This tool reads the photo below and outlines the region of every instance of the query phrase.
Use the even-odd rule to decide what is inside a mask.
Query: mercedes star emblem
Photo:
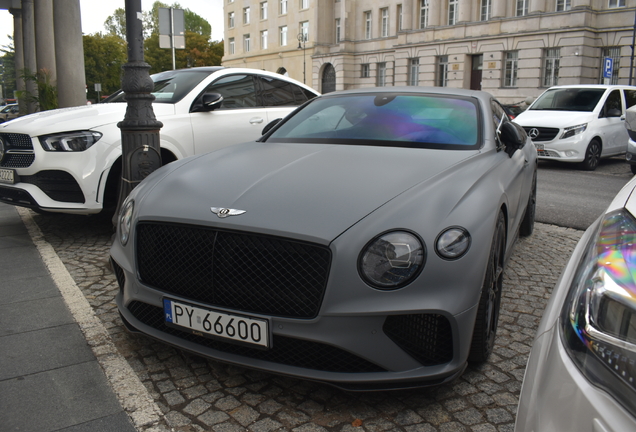
[[[211,211],[216,214],[219,218],[224,218],[229,216],[233,216],[240,215],[246,213],[246,211],[244,210],[233,209],[225,208],[221,208],[211,207]]]
[[[534,139],[538,137],[539,135],[540,134],[538,129],[536,128],[531,128],[528,135],[529,135],[531,139]]]

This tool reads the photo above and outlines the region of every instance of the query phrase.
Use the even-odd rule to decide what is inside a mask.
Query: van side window
[[[620,116],[622,112],[622,106],[621,99],[620,90],[613,90],[609,95],[605,103],[602,112],[602,116],[606,117],[610,116],[610,110],[618,110],[618,116]],[[615,114],[611,116],[616,116]]]
[[[636,90],[625,89],[624,91],[626,104],[626,109],[636,105]]]

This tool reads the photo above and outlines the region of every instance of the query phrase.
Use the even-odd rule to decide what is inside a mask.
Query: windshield
[[[152,75],[150,76],[154,83],[154,88],[152,93],[155,97],[154,103],[177,103],[204,79],[211,74],[208,71],[179,70],[181,71],[167,71]],[[120,90],[106,99],[101,103],[121,102],[125,102],[124,92]]]
[[[532,106],[529,110],[546,110],[571,111],[592,112],[606,90],[602,88],[558,88],[549,90],[542,94]]]
[[[348,144],[453,149],[473,149],[480,146],[479,112],[475,99],[445,96],[417,94],[371,93],[365,94],[330,96],[315,99],[290,118],[268,137],[267,141],[309,143]]]

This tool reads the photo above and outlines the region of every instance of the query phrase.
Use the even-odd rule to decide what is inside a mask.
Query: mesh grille
[[[69,172],[54,170],[39,171],[36,175],[26,176],[20,176],[20,181],[24,183],[29,183],[34,185],[41,189],[45,194],[55,201],[77,203],[85,203],[85,198],[79,185],[73,176]]]
[[[33,149],[32,140],[30,136],[25,134],[7,133],[0,133],[0,137],[5,141],[5,145],[9,145],[9,148],[23,149]]]
[[[24,168],[28,167],[32,164],[35,159],[35,154],[6,154],[0,163],[0,167],[7,168]]]
[[[533,142],[549,141],[553,140],[559,132],[559,128],[555,128],[535,127],[530,126],[528,127],[523,127],[526,132],[530,135],[530,130],[537,129],[539,133],[537,137],[531,138]]]
[[[35,156],[32,152],[33,148],[30,136],[25,134],[5,133],[0,133],[0,137],[3,141],[4,145],[5,155],[0,163],[0,167],[7,168],[23,168],[28,167],[33,163]],[[12,151],[20,151],[24,153],[12,153]]]
[[[141,322],[160,331],[214,350],[266,361],[309,369],[333,372],[355,373],[386,372],[386,370],[364,359],[358,357],[348,352],[332,346],[314,342],[274,335],[271,349],[267,350],[256,349],[199,336],[167,326],[164,321],[163,309],[140,302],[134,301],[128,306],[128,310]]]
[[[202,227],[142,223],[137,226],[137,258],[141,282],[167,293],[171,293],[207,304],[248,312],[278,316],[301,318],[311,318],[316,316],[320,307],[329,272],[330,252],[328,248],[271,237],[215,230]]]
[[[553,151],[547,150],[538,150],[537,153],[538,156],[543,157],[551,157],[558,158],[560,157],[558,153]]]
[[[388,337],[410,355],[425,366],[443,364],[451,361],[453,357],[453,340],[451,327],[449,321],[441,315],[435,314],[413,314],[409,315],[398,315],[388,317],[384,323],[383,330]]]
[[[111,257],[110,262],[112,267],[114,271],[118,284],[119,288],[123,291],[125,284],[125,275],[123,270]]]

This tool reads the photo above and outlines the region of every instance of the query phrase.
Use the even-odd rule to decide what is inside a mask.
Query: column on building
[[[444,20],[443,16],[445,16],[444,12],[444,8],[442,7],[442,3],[446,3],[439,0],[429,0],[429,12],[428,23],[429,27],[435,26],[439,26],[440,23],[444,23]],[[423,0],[419,0],[420,2]]]
[[[86,103],[86,84],[84,68],[84,58],[79,0],[66,0],[62,2],[56,0],[53,4],[53,14],[55,34],[55,46],[57,79],[58,101],[59,108],[83,105]]]
[[[401,2],[402,6],[402,30],[407,30],[416,29],[420,27],[415,25],[419,17],[419,12],[413,15],[410,12],[417,9],[414,8],[418,7],[418,0],[404,0]],[[396,15],[397,13],[397,7],[396,9]]]
[[[34,17],[34,7],[33,0],[22,0],[21,4],[22,8],[22,36],[23,46],[24,66],[23,70],[19,72],[19,79],[25,81],[25,89],[27,93],[26,108],[26,113],[34,113],[37,109],[37,105],[34,100],[37,96],[37,82],[33,79],[29,79],[24,77],[34,77],[37,71],[35,38]]]
[[[507,11],[506,7],[508,2],[508,0],[492,0],[492,18],[503,18],[507,16]]]
[[[15,64],[14,64],[16,76],[16,89],[19,93],[25,90],[24,82],[20,77],[20,73],[24,68],[24,54],[22,30],[22,9],[12,9],[8,10],[13,16],[14,34]],[[26,113],[26,106],[20,100],[20,113]],[[14,95],[6,95],[11,97]]]
[[[571,3],[571,7],[572,9],[579,8],[590,8],[591,6],[591,0],[572,0]]]
[[[530,14],[546,12],[546,0],[530,0],[529,4],[528,13]]]
[[[51,85],[56,85],[56,73],[55,50],[53,20],[53,0],[34,0],[35,24],[35,39],[37,67],[38,72],[45,72],[48,76]]]
[[[459,0],[458,5],[458,16],[457,22],[470,22],[474,20],[472,13],[473,13],[472,9],[472,5],[473,1],[471,0]]]

